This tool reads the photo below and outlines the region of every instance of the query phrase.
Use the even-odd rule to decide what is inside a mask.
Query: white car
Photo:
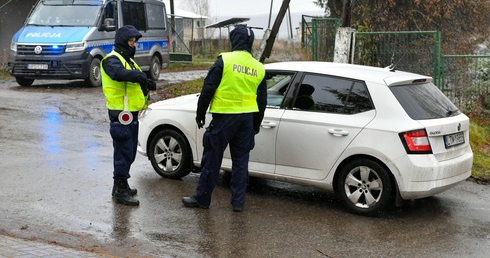
[[[268,103],[260,133],[255,136],[255,146],[250,155],[249,172],[251,176],[317,187],[337,193],[341,201],[349,211],[364,215],[373,215],[403,200],[424,198],[441,192],[468,178],[471,174],[473,155],[469,142],[469,120],[432,82],[431,77],[384,68],[322,62],[282,62],[265,65],[268,91]],[[157,173],[167,178],[180,178],[199,168],[202,155],[202,140],[204,129],[198,129],[195,121],[198,93],[153,103],[140,117],[139,152],[148,157]],[[231,171],[230,153],[226,150],[222,170]],[[206,118],[208,125],[212,118],[209,113]]]

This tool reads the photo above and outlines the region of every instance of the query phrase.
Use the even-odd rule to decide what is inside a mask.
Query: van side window
[[[133,25],[137,30],[141,31],[145,31],[147,30],[146,23],[146,16],[144,6],[144,4],[140,2],[122,2],[123,23],[125,23],[122,25]]]
[[[146,8],[148,15],[147,14],[147,19],[148,29],[165,29],[166,27],[166,20],[165,11],[162,5],[146,4]]]
[[[103,19],[102,23],[103,21],[104,23],[105,19],[112,19],[113,24],[117,29],[118,27],[117,2],[108,2],[104,10]]]

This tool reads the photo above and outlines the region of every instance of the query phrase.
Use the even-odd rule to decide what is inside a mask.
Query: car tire
[[[373,216],[386,209],[392,203],[394,190],[393,183],[387,170],[377,162],[369,159],[360,159],[349,162],[342,168],[336,182],[337,191],[344,206],[350,211],[357,214],[369,216]]]
[[[161,176],[167,178],[176,179],[181,178],[187,175],[191,172],[191,151],[187,142],[182,134],[172,129],[164,129],[156,134],[151,140],[148,151],[148,156],[155,171]]]
[[[35,79],[27,79],[23,77],[15,77],[17,83],[21,86],[26,86],[24,87],[31,86],[33,84],[34,80]]]
[[[154,81],[158,81],[161,70],[161,66],[162,67],[160,59],[157,56],[153,55],[150,62],[150,68],[148,72],[147,71],[147,76]]]
[[[88,77],[85,79],[86,83],[90,84],[93,87],[100,87],[102,84],[101,73],[100,68],[100,64],[101,60],[99,58],[95,57],[94,57],[90,63]]]

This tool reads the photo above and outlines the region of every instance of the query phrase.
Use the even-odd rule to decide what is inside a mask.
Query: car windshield
[[[38,4],[35,9],[30,16],[27,21],[27,25],[48,26],[94,26],[97,20],[97,16],[101,7],[96,5],[54,5]]]
[[[425,84],[406,85],[390,87],[392,92],[410,117],[415,120],[435,119],[440,118],[458,115],[461,113],[455,105],[432,83],[423,83]]]
[[[268,88],[267,93],[267,106],[271,108],[279,108],[283,100],[286,91],[293,76],[293,74],[277,74],[269,72],[266,77],[267,87]]]

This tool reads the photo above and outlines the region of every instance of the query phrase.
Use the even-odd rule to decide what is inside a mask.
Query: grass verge
[[[472,148],[474,156],[473,166],[472,173],[472,179],[478,183],[485,184],[490,184],[490,127],[489,123],[488,118],[483,119],[479,118],[470,118],[470,144]]]

